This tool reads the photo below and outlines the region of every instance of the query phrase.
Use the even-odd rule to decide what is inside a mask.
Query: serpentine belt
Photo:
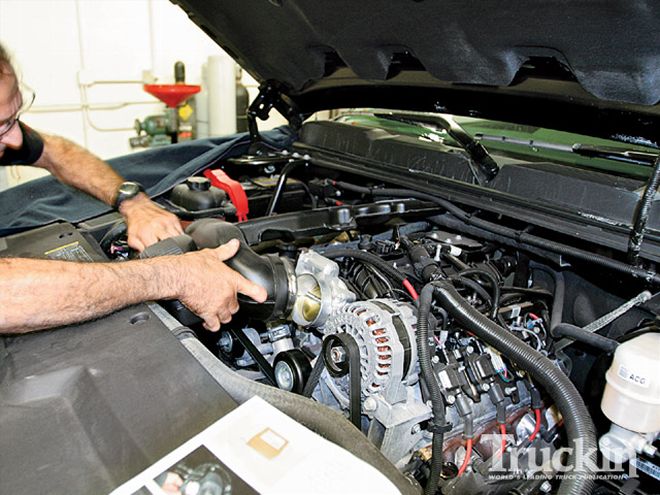
[[[345,333],[328,335],[323,342],[322,353],[326,368],[331,376],[338,377],[349,375],[349,419],[360,431],[361,427],[361,384],[360,361],[360,353],[358,345],[353,337]],[[338,363],[333,361],[331,355],[331,350],[336,347],[342,347],[346,354],[346,359]]]

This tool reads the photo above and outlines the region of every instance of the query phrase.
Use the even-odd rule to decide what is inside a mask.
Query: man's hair
[[[11,62],[8,51],[4,48],[2,44],[0,44],[0,78],[7,76],[15,76],[15,71]]]

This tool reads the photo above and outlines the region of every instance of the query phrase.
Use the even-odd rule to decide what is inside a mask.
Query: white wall
[[[36,129],[66,137],[86,147],[104,159],[132,152],[127,141],[134,134],[133,120],[162,112],[165,106],[142,90],[143,71],[150,71],[162,83],[173,82],[173,65],[178,59],[186,63],[186,83],[201,84],[201,68],[209,56],[226,55],[213,41],[188,19],[183,10],[166,0],[0,0],[0,40],[13,55],[25,83],[36,91],[37,97],[33,109],[22,119]],[[28,167],[8,167],[6,182],[10,185],[41,175],[41,170]],[[244,82],[253,98],[257,91],[255,81],[244,72]],[[279,115],[260,125],[263,130],[284,123],[284,119]],[[116,81],[107,84],[100,81]]]

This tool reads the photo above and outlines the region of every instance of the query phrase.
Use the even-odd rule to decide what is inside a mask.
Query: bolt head
[[[377,404],[376,400],[372,397],[367,397],[369,398],[366,398],[363,404],[363,408],[365,412],[372,412],[376,410],[377,408]]]
[[[219,348],[224,352],[228,353],[232,351],[233,343],[231,337],[227,334],[223,334],[220,338],[218,344]]]
[[[280,361],[275,367],[274,371],[277,384],[279,388],[285,390],[290,391],[293,389],[295,382],[294,374],[291,368],[286,362]]]
[[[342,347],[333,347],[330,352],[330,356],[333,363],[338,364],[344,363],[346,360],[346,352],[344,348]]]

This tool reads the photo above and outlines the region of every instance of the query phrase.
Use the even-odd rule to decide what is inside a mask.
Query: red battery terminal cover
[[[237,181],[232,179],[221,169],[212,170],[208,169],[204,171],[203,175],[209,179],[212,185],[224,191],[228,194],[230,199],[236,210],[237,219],[239,222],[246,221],[249,210],[247,196],[241,184]]]

